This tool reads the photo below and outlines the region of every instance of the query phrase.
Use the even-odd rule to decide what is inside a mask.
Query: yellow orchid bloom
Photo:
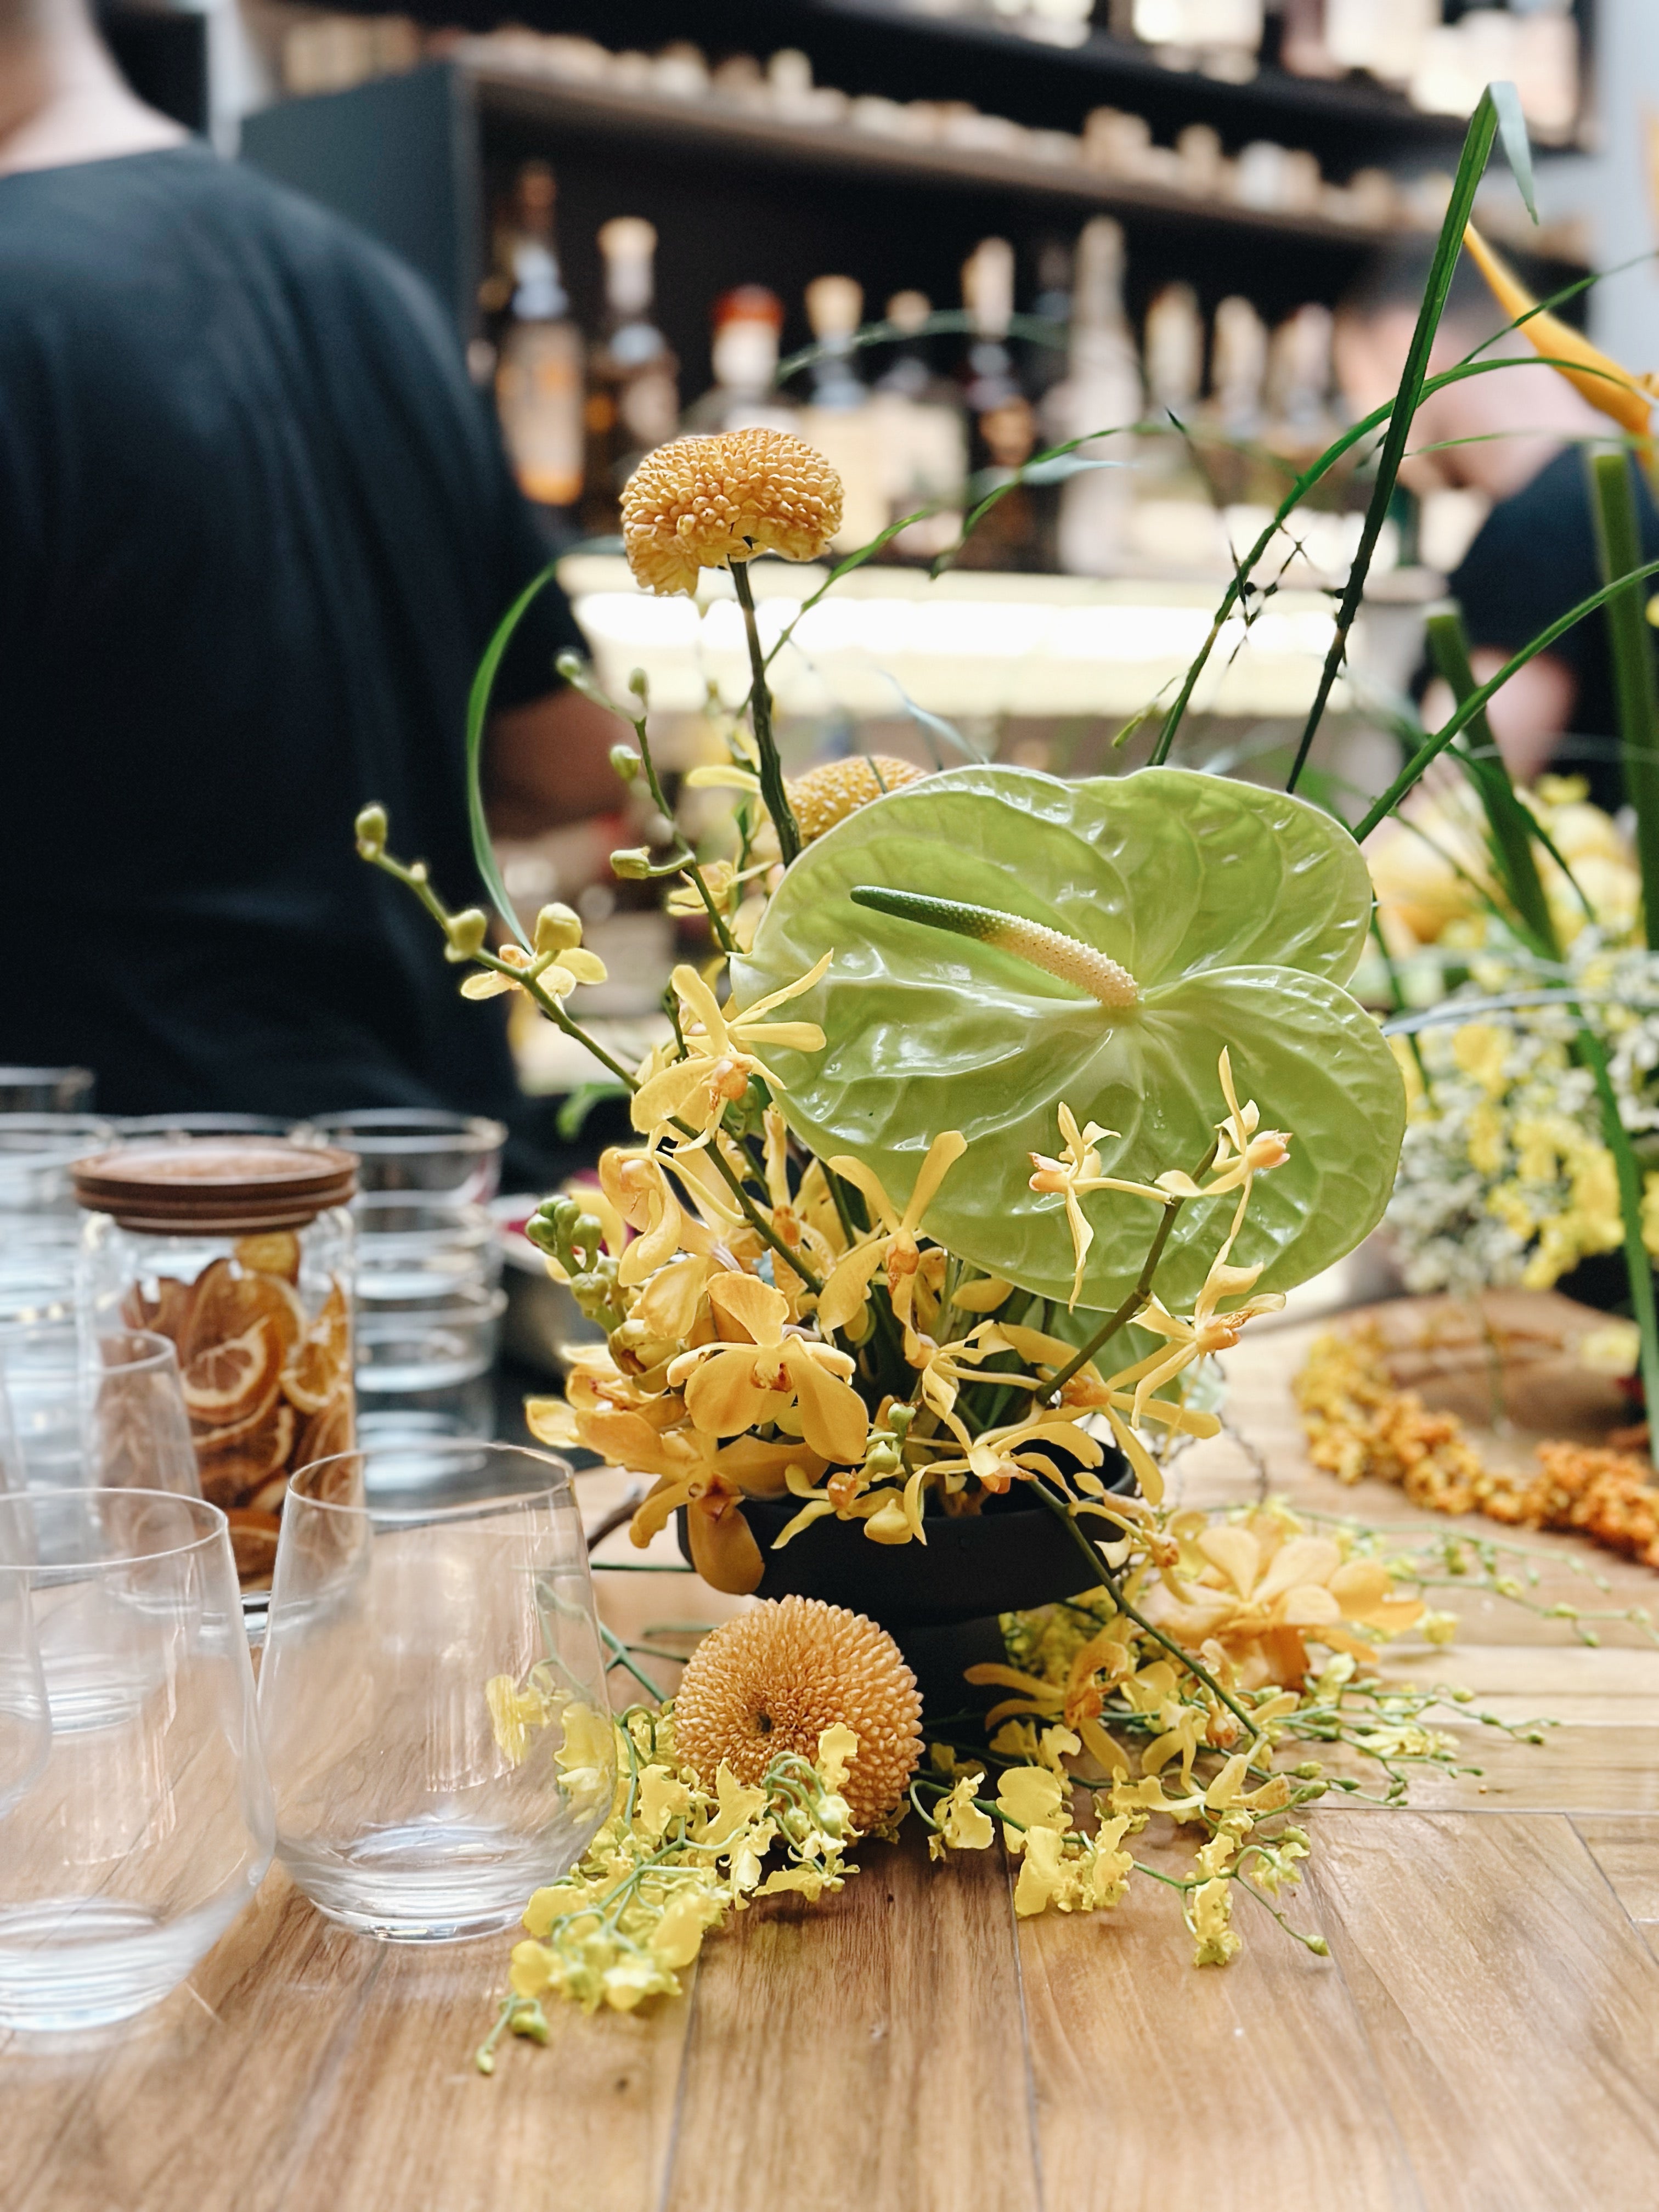
[[[984,1717],[988,1729],[1010,1718],[1063,1720],[1107,1773],[1122,1770],[1122,1756],[1099,1722],[1105,1698],[1134,1671],[1132,1650],[1122,1639],[1117,1620],[1109,1621],[1073,1654],[1065,1685],[1054,1684],[1000,1662],[983,1662],[965,1669],[965,1680],[975,1685],[1006,1687],[1017,1694],[996,1704]]]
[[[684,1389],[688,1413],[697,1428],[714,1437],[730,1436],[770,1424],[792,1431],[797,1423],[809,1449],[830,1462],[861,1460],[870,1425],[864,1402],[848,1381],[856,1368],[851,1356],[787,1326],[788,1302],[779,1291],[748,1274],[722,1274],[709,1281],[708,1296],[722,1336],[715,1342],[692,1348],[673,1361],[667,1375],[672,1386]]]
[[[1309,1534],[1292,1515],[1267,1508],[1240,1520],[1212,1526],[1197,1516],[1183,1534],[1182,1565],[1142,1594],[1148,1620],[1185,1647],[1197,1649],[1209,1641],[1221,1648],[1243,1687],[1254,1689],[1272,1682],[1298,1689],[1310,1673],[1309,1641],[1368,1662],[1376,1658],[1375,1647],[1353,1632],[1389,1638],[1415,1626],[1425,1611],[1422,1600],[1400,1596],[1389,1571],[1379,1559],[1345,1555],[1342,1547],[1328,1537]]]
[[[1585,398],[1591,406],[1619,424],[1636,442],[1645,462],[1655,458],[1650,419],[1655,399],[1659,397],[1659,380],[1650,374],[1633,374],[1595,347],[1582,334],[1550,313],[1537,311],[1538,302],[1470,223],[1464,231],[1464,245],[1504,313],[1518,323],[1519,331]]]
[[[859,1189],[870,1207],[875,1227],[837,1264],[825,1284],[817,1305],[820,1326],[830,1331],[845,1328],[860,1313],[877,1270],[884,1267],[893,1312],[906,1332],[906,1357],[909,1357],[916,1276],[921,1256],[917,1241],[927,1212],[946,1174],[968,1148],[965,1137],[958,1131],[945,1131],[934,1139],[920,1169],[909,1198],[901,1212],[873,1172],[856,1159],[840,1155],[829,1161],[830,1170]]]
[[[1154,1295],[1134,1316],[1134,1325],[1169,1340],[1169,1351],[1152,1354],[1114,1378],[1121,1385],[1134,1382],[1133,1423],[1140,1426],[1152,1394],[1201,1358],[1236,1346],[1249,1321],[1284,1308],[1282,1293],[1262,1293],[1224,1314],[1217,1311],[1219,1300],[1250,1291],[1262,1267],[1238,1267],[1227,1262],[1234,1237],[1230,1234],[1212,1262],[1189,1318],[1173,1316]]]
[[[609,975],[603,960],[581,946],[582,925],[579,916],[568,906],[556,902],[542,908],[536,922],[533,952],[510,942],[501,947],[497,957],[503,963],[519,972],[514,977],[488,970],[468,976],[460,986],[462,995],[472,1000],[485,1000],[504,994],[523,991],[532,980],[560,1002],[579,984],[603,983]]]
[[[696,1129],[696,1146],[710,1142],[726,1106],[744,1097],[751,1075],[759,1074],[775,1091],[783,1088],[756,1048],[775,1044],[804,1053],[823,1049],[824,1033],[816,1024],[788,1021],[774,1023],[763,1018],[777,1006],[811,988],[829,969],[833,955],[827,952],[805,975],[740,1011],[720,1006],[709,984],[690,965],[677,966],[670,978],[682,1006],[681,1030],[687,1056],[659,1067],[643,1082],[632,1100],[632,1125],[642,1133],[656,1133],[675,1120],[689,1122]]]
[[[1091,1121],[1080,1130],[1072,1109],[1062,1100],[1057,1110],[1063,1145],[1059,1158],[1030,1152],[1033,1170],[1029,1187],[1040,1194],[1062,1194],[1077,1264],[1067,1310],[1074,1309],[1080,1292],[1086,1259],[1096,1233],[1083,1211],[1081,1198],[1085,1194],[1104,1190],[1143,1196],[1161,1206],[1168,1202],[1159,1188],[1102,1175],[1097,1139],[1120,1134]]]
[[[1229,1246],[1239,1233],[1248,1210],[1255,1176],[1284,1164],[1289,1156],[1290,1132],[1259,1129],[1260,1112],[1254,1100],[1239,1106],[1227,1048],[1223,1048],[1217,1068],[1228,1113],[1217,1127],[1218,1148],[1208,1179],[1200,1186],[1182,1170],[1166,1170],[1157,1178],[1160,1189],[1170,1196],[1189,1199],[1212,1198],[1237,1189],[1241,1193],[1228,1239]]]

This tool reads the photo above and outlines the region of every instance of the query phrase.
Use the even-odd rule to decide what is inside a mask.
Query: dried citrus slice
[[[147,1295],[142,1284],[135,1283],[127,1292],[121,1307],[123,1319],[130,1328],[155,1332],[166,1336],[177,1346],[181,1343],[187,1331],[194,1303],[193,1287],[169,1276],[158,1279],[154,1299]]]
[[[231,1541],[240,1582],[244,1589],[268,1587],[274,1567],[280,1523],[276,1514],[246,1508],[233,1508],[227,1510]]]
[[[198,1434],[195,1438],[203,1494],[212,1503],[222,1505],[240,1501],[286,1465],[292,1449],[298,1424],[293,1409],[274,1391],[264,1405],[246,1421]]]
[[[307,1424],[293,1455],[293,1464],[295,1468],[352,1451],[355,1442],[355,1395],[349,1384],[337,1390],[325,1406]]]
[[[298,1341],[306,1327],[304,1312],[292,1288],[276,1274],[239,1273],[231,1260],[214,1261],[198,1279],[186,1340],[182,1348],[187,1361],[208,1347],[242,1334],[258,1321],[270,1322],[284,1358]]]
[[[193,1420],[208,1427],[221,1427],[244,1420],[267,1402],[282,1369],[283,1350],[279,1337],[269,1320],[258,1319],[236,1336],[208,1345],[186,1364],[182,1376],[184,1401]]]
[[[295,1407],[307,1414],[319,1414],[340,1387],[350,1380],[350,1312],[343,1288],[336,1280],[315,1320],[289,1358],[282,1374],[283,1392]]]
[[[245,1271],[280,1279],[291,1285],[298,1283],[301,1246],[298,1236],[289,1230],[248,1236],[238,1240],[233,1248],[235,1260]]]

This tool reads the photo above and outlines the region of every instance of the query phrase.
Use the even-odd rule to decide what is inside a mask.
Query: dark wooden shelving
[[[467,68],[485,113],[593,134],[629,135],[643,144],[703,150],[738,161],[921,184],[1010,192],[1062,205],[1156,217],[1167,222],[1309,240],[1364,250],[1397,233],[1397,226],[1382,228],[1337,220],[1316,212],[1286,213],[1176,191],[1073,164],[888,137],[846,125],[785,121],[711,96],[692,100],[565,82],[490,65]]]

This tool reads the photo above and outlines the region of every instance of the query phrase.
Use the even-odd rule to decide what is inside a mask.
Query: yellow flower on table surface
[[[462,995],[473,1000],[486,1000],[502,994],[523,991],[533,981],[549,995],[562,1002],[578,984],[603,983],[609,975],[603,960],[581,945],[582,924],[572,908],[557,903],[543,908],[538,917],[532,952],[512,942],[502,946],[497,957],[516,973],[512,977],[490,969],[468,976],[460,986]]]
[[[992,1818],[974,1802],[984,1785],[984,1774],[977,1771],[962,1775],[955,1783],[950,1794],[934,1808],[938,1831],[930,1839],[930,1857],[942,1857],[946,1850],[984,1850],[992,1844],[995,1833]]]
[[[713,436],[688,436],[672,441],[646,456],[624,487],[621,505],[624,550],[635,578],[646,590],[660,594],[695,592],[701,568],[733,566],[765,552],[799,561],[813,559],[826,550],[841,526],[843,492],[840,479],[824,456],[789,432],[755,427]]]
[[[1092,1837],[1063,1835],[1044,1827],[1028,1832],[1014,1898],[1016,1915],[1030,1917],[1053,1906],[1063,1912],[1110,1907],[1121,1901],[1134,1867],[1131,1856],[1117,1848],[1130,1821],[1127,1814],[1103,1821]]]
[[[918,1241],[927,1211],[948,1172],[967,1149],[966,1138],[958,1131],[946,1131],[935,1137],[919,1170],[909,1198],[902,1210],[894,1204],[877,1176],[858,1160],[842,1155],[828,1163],[833,1172],[858,1188],[870,1207],[873,1225],[871,1232],[854,1243],[826,1281],[817,1305],[820,1324],[827,1330],[845,1328],[860,1314],[877,1273],[884,1269],[892,1310],[906,1333],[906,1358],[912,1357],[912,1320],[921,1251]]]
[[[788,1324],[789,1303],[779,1291],[748,1274],[721,1274],[710,1280],[708,1293],[720,1336],[683,1354],[669,1367],[669,1382],[684,1391],[688,1414],[698,1429],[721,1438],[770,1424],[801,1435],[810,1449],[828,1462],[857,1461],[863,1455],[870,1421],[863,1401],[848,1382],[856,1368],[852,1356]]]
[[[1387,1638],[1413,1627],[1425,1614],[1423,1601],[1400,1596],[1388,1568],[1378,1559],[1348,1553],[1332,1538],[1308,1534],[1292,1515],[1264,1508],[1237,1522],[1208,1524],[1194,1515],[1182,1529],[1181,1565],[1147,1588],[1141,1603],[1148,1619],[1183,1648],[1197,1651],[1208,1643],[1218,1647],[1245,1689],[1275,1685],[1298,1691],[1310,1674],[1309,1642],[1370,1662],[1376,1651],[1356,1630]]]
[[[1133,1656],[1115,1617],[1073,1653],[1065,1682],[1056,1684],[1000,1662],[983,1662],[966,1669],[966,1680],[978,1686],[996,1686],[1012,1689],[1016,1694],[996,1704],[985,1717],[988,1728],[1011,1718],[1038,1720],[1060,1719],[1108,1773],[1124,1771],[1121,1753],[1099,1723],[1105,1700],[1134,1670]]]
[[[643,1082],[632,1100],[632,1125],[641,1133],[656,1133],[678,1120],[692,1127],[697,1146],[711,1140],[727,1105],[743,1098],[752,1074],[758,1074],[776,1091],[783,1088],[757,1048],[778,1044],[802,1053],[822,1049],[824,1032],[814,1023],[766,1020],[772,1010],[810,989],[825,973],[834,955],[826,953],[806,975],[742,1010],[720,1006],[708,982],[689,964],[675,968],[671,981],[682,1006],[681,1032],[687,1056],[657,1067]]]

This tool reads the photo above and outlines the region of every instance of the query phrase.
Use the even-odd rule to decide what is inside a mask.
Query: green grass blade
[[[1469,124],[1414,331],[1389,418],[1358,545],[1339,606],[1335,629],[1285,788],[1295,790],[1344,659],[1376,547],[1393,495],[1414,416],[1422,398],[1433,343],[1462,246],[1463,235],[1498,126],[1498,111],[1490,86],[1482,95]]]
[[[1645,1245],[1642,1221],[1643,1176],[1628,1133],[1624,1127],[1601,1041],[1586,1024],[1578,1031],[1577,1050],[1594,1077],[1601,1108],[1604,1140],[1614,1158],[1632,1313],[1640,1337],[1640,1370],[1648,1413],[1650,1460],[1659,1468],[1659,1316],[1656,1312],[1652,1262]]]
[[[1516,87],[1508,81],[1495,81],[1487,89],[1496,111],[1498,130],[1505,155],[1534,225],[1539,222],[1530,148],[1523,112]]]
[[[518,921],[514,904],[501,876],[489,831],[482,789],[482,752],[494,684],[503,658],[521,619],[537,597],[555,577],[556,564],[550,564],[521,590],[490,638],[473,678],[468,699],[465,740],[465,769],[468,817],[474,860],[484,886],[499,915],[526,951],[533,948]]]
[[[1386,818],[1420,779],[1428,767],[1479,714],[1496,693],[1524,665],[1587,616],[1597,611],[1617,594],[1648,577],[1659,574],[1659,561],[1646,563],[1612,584],[1604,585],[1554,621],[1510,658],[1497,673],[1461,705],[1438,732],[1429,737],[1352,831],[1360,842]]]
[[[1637,578],[1642,552],[1641,536],[1629,462],[1624,453],[1598,454],[1590,460],[1591,483],[1603,576],[1617,587],[1606,607],[1626,795],[1635,810],[1646,938],[1650,949],[1659,945],[1659,690],[1656,686],[1653,644]]]
[[[1534,852],[1534,819],[1516,793],[1510,775],[1482,709],[1471,720],[1467,733],[1480,750],[1473,753],[1459,744],[1451,753],[1472,784],[1486,816],[1492,860],[1516,921],[1538,953],[1559,960],[1561,952]],[[1458,705],[1472,698],[1478,689],[1461,616],[1455,609],[1431,615],[1426,624],[1431,651]]]

